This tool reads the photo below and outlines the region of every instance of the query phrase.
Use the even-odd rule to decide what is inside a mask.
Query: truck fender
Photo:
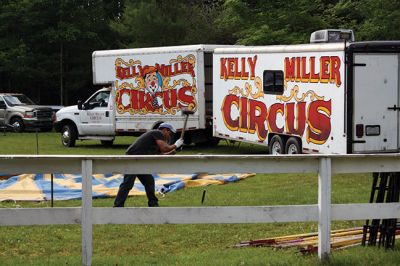
[[[69,124],[73,126],[74,126],[74,127],[78,133],[78,135],[80,134],[77,126],[74,120],[67,118],[65,118],[63,119],[56,124],[55,127],[56,132],[61,132],[61,131],[64,126],[64,125]]]

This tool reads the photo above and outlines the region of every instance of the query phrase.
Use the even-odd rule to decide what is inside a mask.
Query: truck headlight
[[[33,118],[35,116],[33,111],[29,111],[25,112],[25,113],[24,117],[27,118]]]

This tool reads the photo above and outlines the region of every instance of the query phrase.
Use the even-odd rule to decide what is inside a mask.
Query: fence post
[[[331,158],[319,158],[318,188],[318,216],[319,214],[318,223],[318,254],[319,258],[323,261],[328,260],[330,251],[331,211]]]
[[[81,216],[82,236],[82,265],[91,265],[92,261],[92,160],[83,159],[82,162],[82,212]]]

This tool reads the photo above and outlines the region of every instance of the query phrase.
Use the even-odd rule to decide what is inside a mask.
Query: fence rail
[[[386,219],[393,218],[400,218],[400,203],[335,204],[331,204],[331,175],[337,173],[396,172],[400,172],[400,154],[369,155],[307,155],[285,156],[259,155],[201,155],[151,156],[27,156],[20,155],[12,156],[0,156],[0,168],[2,172],[13,173],[82,173],[82,206],[70,208],[32,208],[22,209],[6,208],[0,209],[0,226],[64,224],[82,224],[82,265],[91,265],[92,255],[92,224],[190,224],[213,223],[262,223],[318,221],[318,255],[324,261],[330,254],[330,226],[332,220]],[[174,207],[152,208],[92,208],[92,182],[90,175],[100,173],[142,173],[151,172],[185,174],[185,173],[206,172],[211,173],[236,172],[269,173],[318,173],[318,204],[306,205],[226,207]]]

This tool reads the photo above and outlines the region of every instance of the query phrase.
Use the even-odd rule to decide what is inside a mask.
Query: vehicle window
[[[110,94],[110,91],[101,91],[88,100],[88,104],[93,108],[98,107],[104,107],[108,106],[108,102]]]
[[[1,106],[5,107],[5,103],[2,97],[0,97],[0,106]]]
[[[265,70],[263,73],[263,89],[264,93],[269,94],[275,94],[273,95],[283,94],[284,88],[284,81],[283,83],[284,76],[283,71],[279,70]]]
[[[26,96],[24,95],[6,95],[8,96],[4,96],[4,100],[6,101],[9,106],[26,105],[34,105],[35,103]]]

